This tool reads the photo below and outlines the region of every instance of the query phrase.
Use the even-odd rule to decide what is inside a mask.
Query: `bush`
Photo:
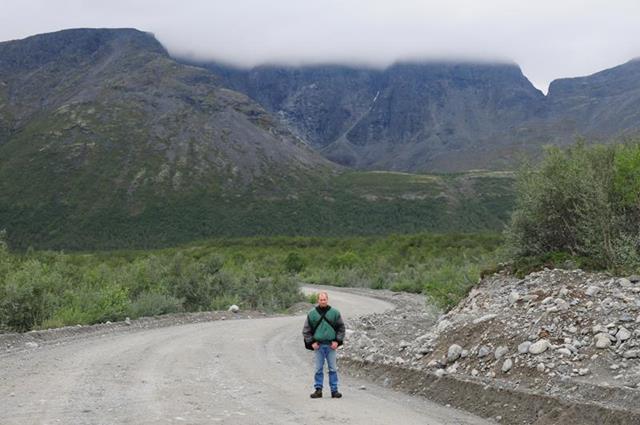
[[[337,269],[341,269],[352,268],[357,265],[360,261],[358,255],[351,251],[347,251],[347,252],[336,255],[330,259],[329,264],[331,268]]]
[[[290,252],[285,259],[284,264],[286,271],[290,273],[300,273],[304,269],[307,264],[306,259],[296,252]]]
[[[640,188],[640,145],[608,146],[586,146],[581,142],[568,149],[549,148],[540,166],[536,168],[526,165],[518,172],[516,206],[506,236],[508,245],[514,257],[543,257],[551,253],[564,253],[585,259],[596,267],[617,270],[629,270],[637,268],[640,259],[639,240],[638,188]]]
[[[15,331],[27,331],[40,324],[50,317],[59,304],[58,294],[67,286],[63,276],[59,273],[36,260],[28,260],[16,270],[8,274],[4,285],[0,287],[0,323]]]
[[[153,316],[165,314],[182,312],[183,310],[182,300],[169,295],[150,292],[144,292],[129,306],[129,316],[133,318],[148,316]]]

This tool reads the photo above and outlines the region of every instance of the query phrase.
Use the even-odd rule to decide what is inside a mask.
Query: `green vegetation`
[[[549,148],[543,161],[538,167],[524,166],[518,174],[516,207],[507,235],[509,251],[515,257],[514,266],[516,272],[522,274],[542,264],[559,265],[569,261],[580,266],[595,269],[606,269],[615,272],[634,272],[640,270],[640,142],[619,145],[599,146],[587,146],[581,142],[568,149]]]
[[[74,255],[46,252],[30,252],[24,255],[11,255],[3,242],[0,246],[0,329],[19,331],[79,324],[88,324],[175,312],[224,309],[235,303],[246,309],[258,309],[268,311],[280,311],[303,298],[295,281],[284,273],[265,273],[249,263],[241,269],[225,267],[222,257],[215,255],[202,256],[177,250],[161,253]]]
[[[297,301],[306,300],[298,291],[298,282],[345,286],[358,286],[425,293],[443,307],[451,306],[461,298],[478,279],[482,268],[493,266],[502,240],[498,234],[417,234],[380,237],[325,238],[313,237],[273,237],[222,239],[194,243],[180,247],[153,251],[124,251],[68,254],[30,251],[23,254],[10,254],[3,245],[0,260],[0,327],[20,331],[81,323],[86,324],[174,312],[225,309],[234,302],[244,308],[282,311]]]
[[[324,180],[308,179],[292,185],[282,182],[284,193],[266,188],[233,188],[226,191],[210,191],[196,187],[175,191],[167,189],[157,193],[141,186],[132,194],[112,192],[108,179],[97,188],[83,186],[82,190],[66,192],[66,197],[45,197],[44,193],[59,193],[52,179],[33,177],[0,195],[0,228],[7,228],[9,244],[15,249],[24,250],[31,246],[37,249],[69,250],[146,249],[173,246],[195,240],[217,237],[278,236],[327,236],[332,237],[399,234],[412,234],[422,232],[499,232],[508,221],[514,198],[512,175],[496,173],[469,173],[454,175],[417,175],[398,173],[348,172]],[[92,176],[82,176],[81,181],[91,181]],[[12,176],[0,176],[11,182]]]

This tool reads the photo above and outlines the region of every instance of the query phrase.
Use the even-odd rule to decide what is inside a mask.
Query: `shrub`
[[[347,251],[347,252],[336,255],[330,259],[329,264],[331,268],[337,269],[352,268],[357,265],[360,261],[358,255],[351,251]]]
[[[543,257],[550,253],[565,253],[586,259],[596,267],[618,270],[636,268],[639,261],[638,229],[640,222],[638,212],[638,192],[634,192],[640,187],[640,174],[635,167],[640,167],[640,149],[638,145],[618,146],[586,146],[581,142],[567,149],[549,148],[541,164],[536,168],[525,164],[518,173],[516,206],[506,236],[508,246],[515,257]]]
[[[141,293],[136,300],[129,305],[129,317],[136,318],[146,316],[152,316],[165,314],[183,312],[182,300],[169,295],[150,292]]]
[[[63,276],[55,270],[51,270],[47,266],[36,260],[27,260],[16,270],[7,274],[5,284],[0,287],[0,323],[15,331],[25,331],[39,325],[51,316],[59,303],[57,295],[67,286]]]
[[[296,252],[291,252],[287,254],[284,262],[285,270],[290,273],[300,273],[304,269],[307,264],[306,259]]]

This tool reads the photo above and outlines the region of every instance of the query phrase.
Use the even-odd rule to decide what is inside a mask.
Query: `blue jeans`
[[[314,387],[317,389],[323,389],[324,373],[323,374],[325,358],[327,363],[329,372],[329,382],[332,393],[333,392],[338,390],[338,381],[336,357],[337,351],[331,349],[330,345],[325,344],[321,344],[317,350],[315,350],[315,380]]]

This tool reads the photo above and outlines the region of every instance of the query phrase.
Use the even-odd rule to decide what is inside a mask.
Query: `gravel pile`
[[[626,408],[630,397],[637,399],[640,393],[640,276],[616,277],[577,270],[546,269],[519,279],[507,274],[496,274],[481,281],[457,307],[438,317],[437,312],[427,308],[425,302],[397,303],[398,309],[387,313],[374,315],[351,324],[350,342],[345,345],[344,356],[354,360],[408,368],[433,374],[437,377],[448,376],[474,380],[485,384],[586,401],[601,401],[600,397],[606,392],[616,405]]]

